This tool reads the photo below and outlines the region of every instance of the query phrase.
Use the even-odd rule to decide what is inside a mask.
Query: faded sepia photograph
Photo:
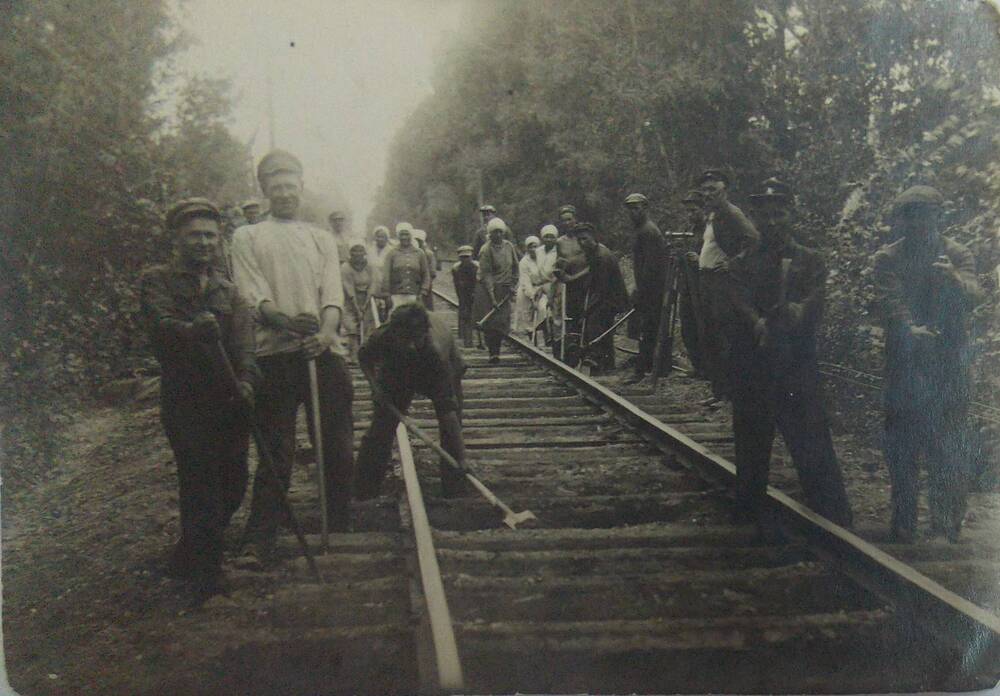
[[[993,693],[1000,684],[1000,0],[0,0],[0,574],[2,629],[0,692],[27,696],[98,695],[764,694]]]

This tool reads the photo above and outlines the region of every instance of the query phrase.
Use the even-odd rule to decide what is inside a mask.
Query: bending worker
[[[367,499],[378,496],[390,460],[392,441],[398,422],[396,415],[383,405],[386,399],[404,413],[417,393],[432,401],[438,421],[441,446],[460,464],[465,464],[465,452],[461,427],[462,392],[461,380],[466,368],[451,332],[441,319],[429,313],[420,304],[412,303],[398,308],[387,323],[376,329],[359,351],[359,364],[372,386],[375,404],[372,422],[362,440],[358,456],[357,498]],[[461,494],[464,489],[464,474],[442,461],[440,472],[444,495],[449,497]]]

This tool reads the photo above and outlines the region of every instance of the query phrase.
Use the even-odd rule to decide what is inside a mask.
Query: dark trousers
[[[161,419],[175,458],[178,476],[181,536],[174,550],[171,566],[176,572],[203,580],[210,580],[220,572],[223,555],[223,536],[232,516],[240,506],[245,492],[248,476],[247,460],[249,427],[242,414],[236,412],[231,403],[199,408],[190,404],[165,402],[161,403]]]
[[[465,297],[459,296],[458,323],[458,331],[464,347],[471,348],[476,334],[476,327],[472,308],[473,300],[471,296]]]
[[[371,424],[362,439],[358,455],[358,465],[357,495],[358,499],[369,499],[378,496],[390,462],[392,445],[399,419],[388,409],[376,401]],[[464,475],[442,461],[440,465],[440,472],[444,494],[450,495],[461,490],[465,481]],[[439,435],[442,448],[457,459],[460,455],[459,441],[462,433],[453,433],[439,426]],[[409,407],[414,395],[412,391],[402,392],[398,391],[394,392],[387,391],[385,385],[380,385],[383,392],[388,396],[399,411],[405,412]]]
[[[806,505],[836,523],[845,526],[851,526],[852,516],[820,392],[817,370],[814,365],[800,369],[797,375],[776,379],[762,375],[763,368],[747,368],[743,375],[758,373],[756,377],[739,380],[734,376],[733,401],[733,426],[735,442],[737,475],[736,494],[737,511],[758,520],[763,513],[775,427],[780,431],[788,447],[799,478]]]
[[[690,361],[695,371],[700,372],[705,371],[700,338],[704,330],[699,326],[700,320],[700,294],[699,274],[697,262],[692,262],[686,259],[680,259],[682,272],[679,281],[679,314],[682,339]]]
[[[639,374],[647,374],[652,368],[656,342],[658,335],[662,309],[662,295],[658,302],[645,306],[640,307],[637,311],[639,315],[639,351],[635,365],[635,371]]]
[[[729,274],[724,272],[701,270],[699,274],[700,308],[702,316],[701,331],[699,342],[703,359],[703,366],[712,385],[713,394],[718,398],[727,398],[730,394],[731,353],[730,336],[734,330],[734,325],[738,323],[733,312],[733,281]]]
[[[308,419],[312,420],[311,400],[307,362],[301,351],[257,358],[263,377],[263,382],[256,399],[257,421],[276,470],[272,471],[261,465],[255,477],[250,515],[247,525],[247,539],[251,541],[272,541],[284,516],[274,482],[275,475],[286,492],[289,486],[295,450],[296,419],[299,405],[306,404]],[[343,357],[326,352],[316,359],[328,513],[331,526],[335,529],[345,529],[349,519],[349,502],[354,473],[353,451],[352,380]]]
[[[565,303],[566,324],[565,329],[565,348],[563,348],[562,331],[558,332],[553,341],[553,356],[560,360],[560,354],[564,351],[563,362],[574,368],[579,362],[581,341],[579,333],[581,328],[583,311],[589,285],[589,280],[585,278],[563,285],[560,301]],[[555,311],[562,312],[561,307],[554,307]]]
[[[589,350],[588,358],[600,371],[609,371],[615,368],[615,351],[614,340],[615,332],[612,332]],[[615,314],[613,310],[608,310],[602,307],[597,307],[588,318],[586,328],[586,338],[588,346],[590,341],[594,340],[613,325],[615,320]]]
[[[917,529],[919,481],[919,457],[924,454],[928,475],[928,498],[932,530],[939,533],[958,534],[965,516],[970,475],[969,437],[965,404],[953,404],[951,408],[935,408],[925,411],[894,409],[888,411],[885,420],[885,438],[884,449],[891,480],[892,516],[891,526],[894,533],[902,532],[912,535]]]

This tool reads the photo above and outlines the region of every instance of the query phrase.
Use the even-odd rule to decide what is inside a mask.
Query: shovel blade
[[[519,513],[510,513],[505,516],[503,521],[505,525],[512,529],[517,529],[517,525],[525,523],[532,520],[537,521],[537,517],[530,511],[526,510]]]

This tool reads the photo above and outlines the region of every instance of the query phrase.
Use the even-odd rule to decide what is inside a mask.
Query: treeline
[[[175,198],[195,193],[233,202],[253,192],[248,149],[230,135],[226,126],[231,106],[228,83],[206,78],[185,78],[172,72],[171,59],[186,43],[172,20],[168,0],[92,0],[70,3],[59,0],[33,0],[6,5],[0,17],[0,105],[0,291],[2,295],[0,416],[6,427],[5,456],[12,457],[19,424],[58,416],[59,404],[75,392],[136,372],[146,356],[137,322],[136,277],[143,265],[166,257],[172,249],[161,228],[162,212]],[[174,85],[170,101],[163,85]]]
[[[553,218],[557,205],[570,202],[607,234],[614,249],[627,251],[621,199],[635,189],[650,197],[654,217],[665,227],[680,225],[680,200],[694,173],[707,165],[732,168],[738,204],[765,177],[776,174],[793,183],[801,208],[800,237],[828,252],[832,275],[824,357],[876,370],[879,364],[878,330],[870,326],[869,256],[888,239],[884,215],[893,196],[914,182],[936,185],[950,201],[948,233],[973,246],[984,274],[999,261],[995,242],[1000,204],[1000,50],[997,16],[987,3],[946,0],[623,0],[611,3],[593,0],[537,1],[477,4],[463,24],[463,35],[439,57],[432,94],[416,111],[396,139],[389,160],[389,172],[371,222],[411,219],[448,245],[463,241],[476,225],[475,211],[480,198],[494,205],[522,239]]]

